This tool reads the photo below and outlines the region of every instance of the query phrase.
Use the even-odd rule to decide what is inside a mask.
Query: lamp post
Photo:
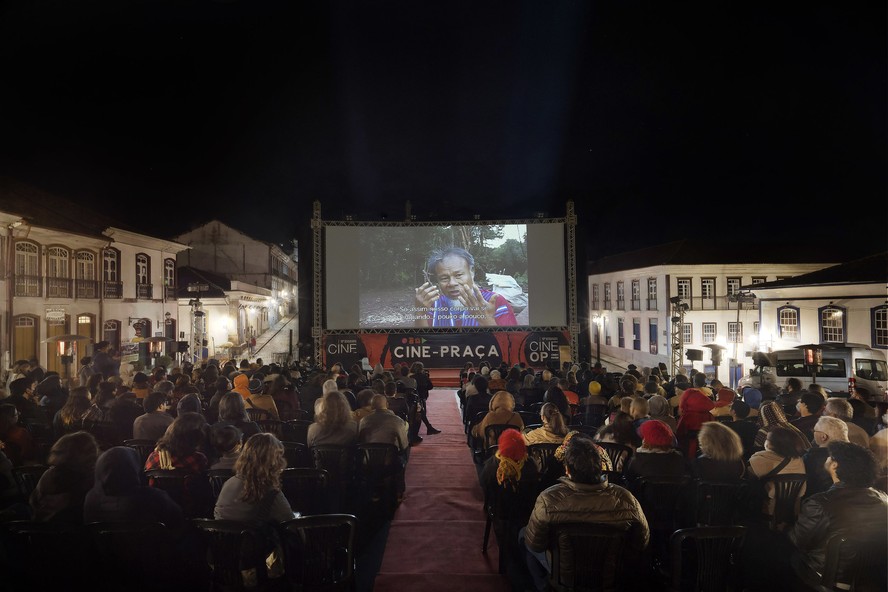
[[[804,358],[806,367],[811,374],[812,378],[812,384],[816,384],[816,378],[817,372],[823,361],[822,358],[822,349],[816,344],[811,344],[802,347],[804,354]]]

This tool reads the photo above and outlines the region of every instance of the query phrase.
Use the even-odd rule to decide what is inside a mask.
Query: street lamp
[[[804,351],[804,360],[807,370],[811,373],[812,379],[812,384],[816,384],[816,374],[823,362],[822,355],[822,350],[818,344],[809,344],[798,347]]]

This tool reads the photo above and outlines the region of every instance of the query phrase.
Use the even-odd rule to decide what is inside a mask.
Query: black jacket
[[[826,545],[830,536],[837,533],[847,534],[852,540],[865,541],[882,541],[885,537],[885,523],[888,510],[888,494],[872,488],[851,487],[839,482],[826,491],[814,495],[803,501],[797,521],[789,534],[790,539],[800,552],[808,566],[818,572],[822,572],[825,560]],[[842,578],[842,570],[840,565],[838,582],[849,582],[847,578]]]

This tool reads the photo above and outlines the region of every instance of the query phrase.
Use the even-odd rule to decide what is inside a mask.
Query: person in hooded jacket
[[[714,420],[710,412],[714,406],[713,401],[701,390],[697,388],[688,388],[684,392],[679,403],[680,417],[677,424],[676,436],[679,443],[679,448],[688,460],[693,460],[696,456],[698,446],[696,436],[703,423]]]
[[[83,506],[86,493],[92,488],[94,480],[94,469],[99,450],[97,440],[85,430],[63,435],[52,447],[48,460],[49,468],[42,475],[30,497],[29,503],[33,509],[34,520],[43,522],[52,521],[83,523]]]
[[[250,377],[244,373],[240,373],[235,375],[232,382],[234,386],[232,390],[240,394],[245,401],[250,397],[251,393],[249,387]]]
[[[38,403],[44,410],[44,415],[49,421],[63,407],[67,399],[68,391],[62,387],[60,375],[55,371],[47,373],[43,380],[36,386],[36,391]]]
[[[515,405],[514,397],[508,391],[500,390],[494,394],[490,400],[488,412],[481,421],[472,427],[472,435],[476,438],[480,439],[485,437],[485,430],[488,425],[501,424],[507,424],[514,425],[519,432],[524,431],[524,424],[520,415],[514,411]],[[485,447],[496,445],[496,441],[484,442]]]
[[[84,523],[114,521],[143,520],[161,522],[171,529],[178,529],[184,526],[184,518],[182,509],[164,490],[143,485],[139,455],[134,449],[123,446],[109,448],[96,460],[94,484],[85,497],[83,508]]]

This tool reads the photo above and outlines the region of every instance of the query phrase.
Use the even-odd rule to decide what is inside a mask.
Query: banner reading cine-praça
[[[485,360],[494,368],[504,361],[510,366],[523,362],[528,366],[536,368],[551,367],[560,367],[560,347],[570,345],[569,332],[529,332],[450,333],[404,334],[400,333],[344,334],[333,334],[324,336],[324,365],[328,368],[337,361],[346,370],[366,356],[372,366],[380,362],[387,369],[402,362],[412,363],[418,361],[428,368],[463,368],[468,361],[475,366]]]

